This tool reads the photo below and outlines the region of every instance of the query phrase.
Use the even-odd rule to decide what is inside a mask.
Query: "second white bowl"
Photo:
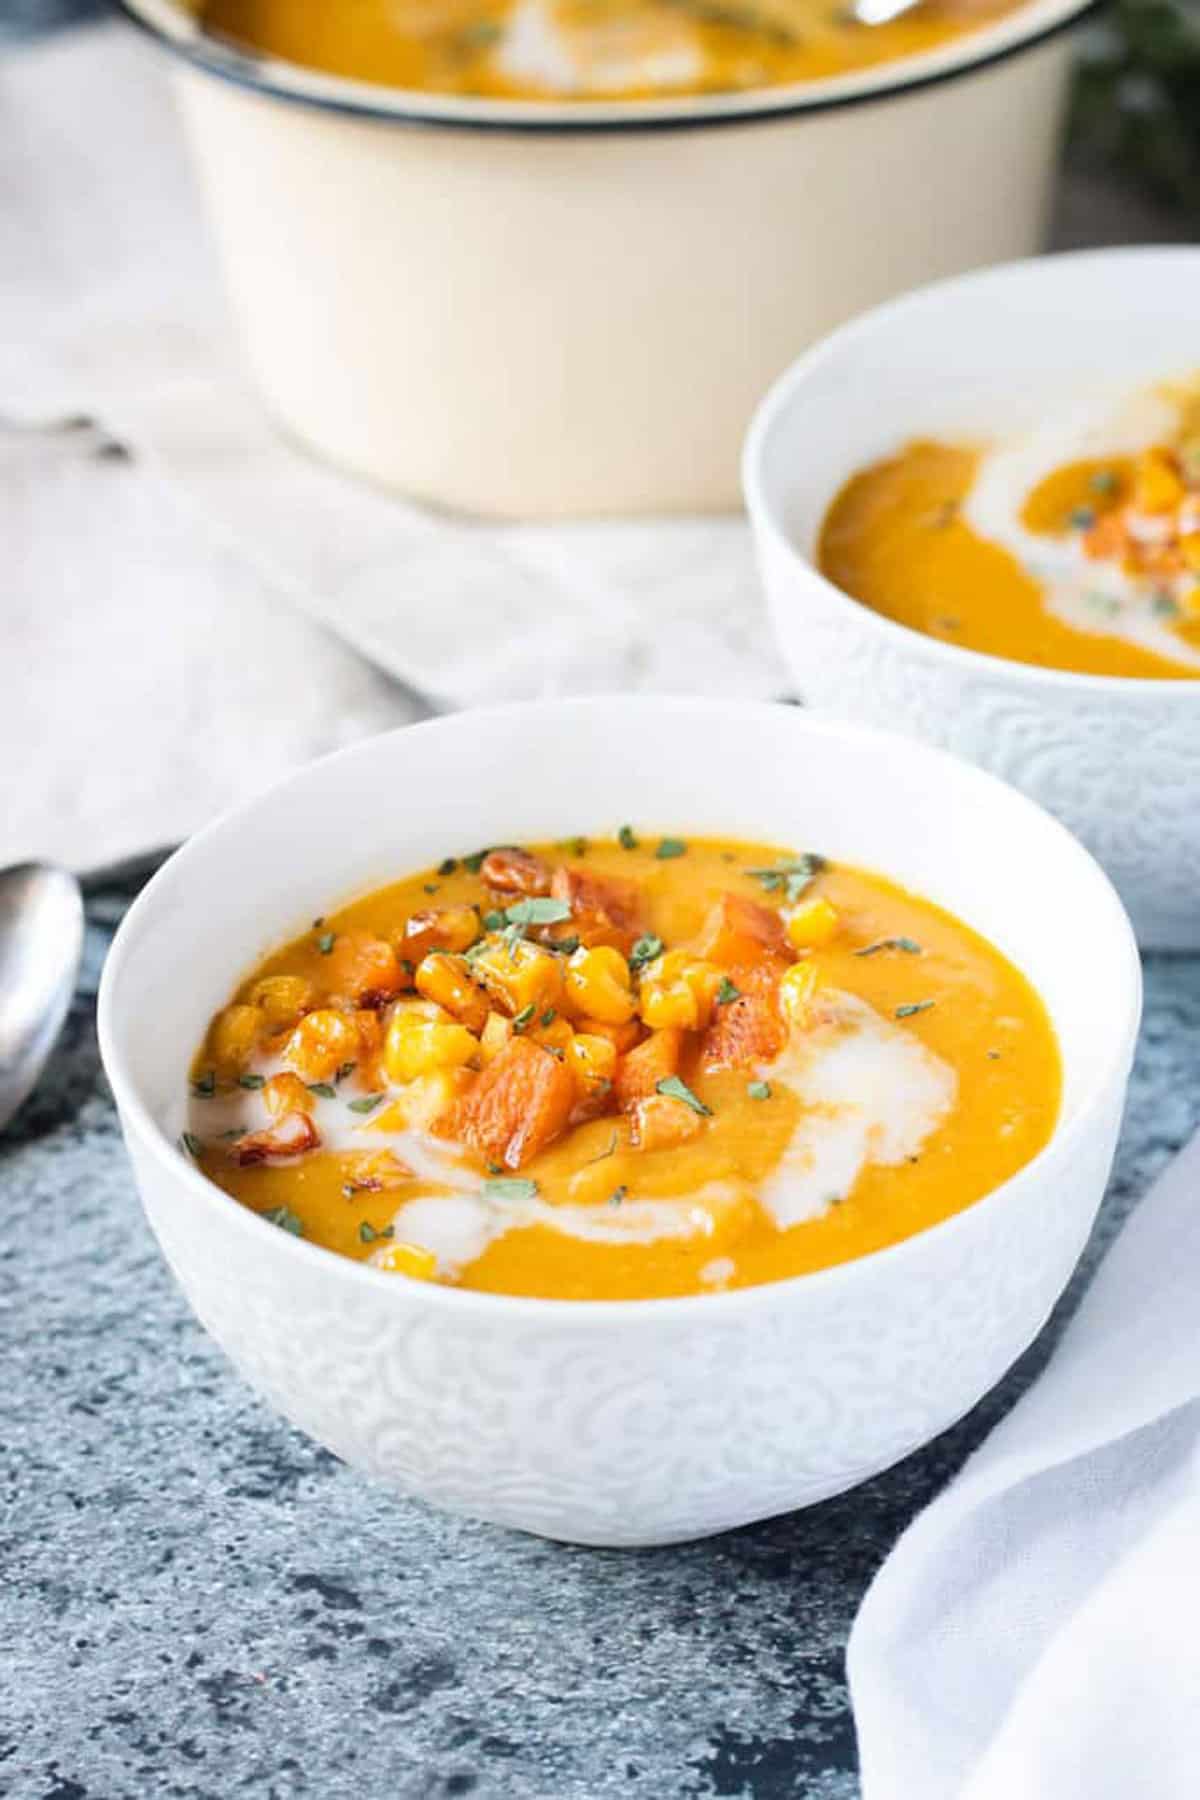
[[[987,439],[1022,430],[1099,392],[1125,392],[1191,371],[1200,361],[1200,249],[1164,248],[1076,254],[1013,264],[935,285],[863,316],[794,364],[766,397],[747,439],[743,483],[776,632],[804,699],[950,748],[1013,782],[1061,818],[1093,851],[1117,884],[1144,946],[1200,949],[1200,681],[1128,679],[1067,673],[990,657],[908,630],[846,596],[816,569],[816,543],[825,511],[853,472],[917,437]]]

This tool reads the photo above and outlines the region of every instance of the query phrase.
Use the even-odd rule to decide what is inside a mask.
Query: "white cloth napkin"
[[[1042,1376],[896,1546],[868,1593],[851,1636],[848,1663],[861,1755],[864,1800],[1195,1800],[1200,1793],[1200,1136],[1172,1164],[1125,1226]]]
[[[414,705],[328,639],[327,630],[438,705],[564,691],[656,688],[769,695],[785,687],[754,578],[746,527],[739,518],[493,528],[432,514],[359,486],[290,448],[272,431],[242,375],[159,54],[128,27],[112,23],[6,57],[0,69],[0,414],[11,423],[87,412],[135,454],[124,468],[89,457],[87,435],[34,438],[0,430],[0,517],[16,603],[0,613],[0,761],[21,774],[0,823],[0,857],[47,850],[80,862],[182,834],[217,807],[335,741],[413,715]]]

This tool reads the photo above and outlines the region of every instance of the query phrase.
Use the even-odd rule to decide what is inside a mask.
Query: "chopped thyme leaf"
[[[344,1197],[348,1199],[354,1198],[359,1190],[357,1185],[353,1182],[347,1182],[342,1185],[341,1191]]]
[[[486,1165],[488,1174],[494,1176],[501,1176],[505,1173],[503,1165],[494,1161],[489,1161]]]
[[[357,1066],[356,1062],[352,1060],[342,1063],[338,1068],[335,1075],[335,1081],[339,1083],[346,1079],[354,1071]]]
[[[745,872],[760,882],[767,892],[783,892],[788,902],[795,904],[818,874],[827,866],[826,859],[815,853],[805,853],[800,856],[784,859],[772,867],[750,869]]]
[[[191,1091],[194,1096],[207,1098],[213,1096],[216,1087],[215,1076],[213,1070],[207,1070],[205,1074],[191,1084]]]
[[[569,956],[579,949],[581,941],[577,935],[572,934],[562,938],[550,941],[547,947],[559,954]]]
[[[662,1079],[656,1083],[656,1092],[666,1097],[681,1100],[700,1116],[707,1117],[712,1116],[711,1110],[676,1074]]]
[[[716,1004],[721,1005],[726,1005],[739,998],[741,991],[729,976],[724,976],[716,993]]]
[[[628,1195],[628,1187],[624,1184],[620,1184],[608,1197],[607,1204],[612,1207],[619,1207]]]
[[[536,1011],[536,1003],[530,1002],[513,1017],[511,1022],[513,1031],[518,1034],[523,1033],[532,1021]]]
[[[514,1177],[498,1177],[485,1181],[482,1190],[485,1197],[503,1201],[527,1201],[536,1198],[538,1193],[538,1183],[533,1179]]]
[[[281,1205],[258,1215],[263,1219],[297,1237],[304,1236],[304,1227],[300,1218],[287,1205]]]
[[[1073,528],[1081,530],[1089,530],[1096,524],[1096,514],[1094,508],[1085,505],[1073,508],[1068,516],[1068,524]]]
[[[394,1238],[394,1226],[390,1224],[378,1229],[374,1228],[368,1221],[362,1220],[359,1225],[358,1233],[360,1242],[367,1244],[380,1240],[387,1240]]]
[[[854,956],[867,957],[884,950],[892,949],[911,954],[922,954],[922,947],[917,941],[904,936],[879,939],[854,951]]]
[[[571,917],[571,907],[563,900],[546,897],[535,897],[521,900],[505,909],[505,917],[509,925],[523,928],[528,926],[560,923]]]
[[[319,1097],[332,1099],[337,1097],[335,1088],[330,1083],[324,1082],[315,1082],[306,1084],[309,1092]]]
[[[325,930],[317,940],[317,948],[322,955],[328,955],[332,950],[335,940],[335,933]]]
[[[771,1088],[769,1083],[761,1079],[748,1082],[747,1091],[750,1098],[757,1100],[766,1100],[771,1098]]]
[[[486,857],[489,853],[491,846],[462,857],[463,868],[473,874],[478,874]]]
[[[441,877],[447,877],[455,873],[459,863],[455,857],[445,857],[437,868],[437,874]]]
[[[582,858],[587,855],[589,848],[589,841],[584,836],[575,836],[565,841],[565,848],[574,856]]]
[[[239,1140],[247,1134],[245,1129],[240,1127],[232,1127],[218,1134],[220,1140],[226,1142],[234,1142]]]
[[[539,1022],[542,1027],[545,1028],[552,1024],[557,1014],[555,1007],[548,1007],[542,1014]]]
[[[245,1073],[237,1077],[238,1085],[251,1091],[261,1089],[265,1084],[265,1079],[262,1075],[255,1073]]]
[[[917,1002],[904,1004],[896,1008],[894,1016],[898,1019],[904,1019],[921,1013],[933,1007],[935,1001],[927,999]]]
[[[1107,496],[1113,494],[1119,486],[1119,478],[1115,470],[1108,469],[1095,471],[1089,478],[1089,486],[1094,493]]]
[[[1154,616],[1162,618],[1173,618],[1178,616],[1180,609],[1178,604],[1173,595],[1167,590],[1159,590],[1154,593],[1151,602],[1151,611]]]
[[[638,848],[639,841],[632,827],[627,824],[621,826],[618,833],[618,842],[623,849],[630,851]]]
[[[491,910],[483,915],[482,922],[484,929],[490,932],[499,931],[504,927],[505,919],[503,911]]]
[[[313,930],[318,931],[324,927],[325,923],[325,919],[324,915],[320,915],[312,921],[312,926]]]
[[[440,883],[423,883],[423,892],[428,895],[436,894],[439,890]]]
[[[194,1159],[198,1159],[202,1152],[203,1146],[201,1141],[192,1131],[184,1130],[181,1135],[179,1142],[182,1149]]]
[[[367,1114],[375,1110],[385,1097],[382,1093],[373,1093],[348,1102],[349,1109],[359,1114]]]
[[[664,944],[661,938],[653,934],[647,934],[637,939],[632,948],[628,959],[631,971],[636,972],[663,954]]]
[[[687,851],[687,844],[682,840],[665,836],[659,843],[654,853],[656,860],[671,860],[684,856]]]

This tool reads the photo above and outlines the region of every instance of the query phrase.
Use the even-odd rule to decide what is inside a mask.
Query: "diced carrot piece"
[[[753,963],[767,955],[782,955],[788,952],[783,920],[778,912],[744,896],[728,892],[721,895],[709,912],[694,946],[700,955],[726,968]]]
[[[585,946],[611,945],[627,956],[645,927],[644,899],[639,884],[623,877],[603,874],[575,866],[562,865],[555,869],[550,887],[552,897],[564,901],[571,909],[571,918],[556,929],[555,935],[577,936]]]
[[[614,1084],[617,1103],[624,1110],[630,1110],[640,1101],[655,1093],[658,1082],[678,1073],[684,1034],[680,1028],[669,1027],[654,1032],[642,1043],[625,1055],[619,1064]]]
[[[321,971],[327,992],[338,999],[359,1007],[375,1007],[381,1005],[408,985],[397,956],[391,945],[367,931],[350,931],[337,934]]]
[[[740,991],[737,998],[719,1007],[702,1041],[701,1054],[702,1066],[709,1071],[771,1061],[782,1051],[788,1033],[780,1013],[778,996],[782,966],[774,959],[747,967],[734,967],[731,977]]]
[[[575,1098],[575,1085],[566,1065],[546,1049],[522,1036],[514,1036],[482,1071],[455,1110],[454,1132],[476,1151],[511,1169],[520,1169],[566,1129]]]
[[[638,1148],[652,1150],[671,1147],[695,1136],[703,1127],[704,1119],[684,1101],[665,1095],[654,1093],[638,1101],[633,1108],[633,1139]]]
[[[292,1158],[319,1147],[321,1140],[315,1124],[305,1112],[288,1113],[269,1128],[243,1137],[232,1146],[231,1155],[239,1165],[248,1166],[271,1160]]]
[[[522,849],[512,847],[492,850],[485,857],[480,868],[481,878],[488,887],[498,893],[508,895],[513,894],[529,897],[546,895],[550,889],[551,875],[550,869],[541,859]]]

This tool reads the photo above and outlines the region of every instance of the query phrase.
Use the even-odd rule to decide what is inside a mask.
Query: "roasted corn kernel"
[[[390,1080],[401,1085],[438,1070],[462,1067],[479,1054],[479,1041],[465,1026],[452,1019],[439,1007],[430,1003],[417,1002],[397,1005],[388,1024],[383,1051],[384,1066]]]
[[[483,948],[471,958],[472,973],[494,999],[510,1016],[518,1015],[530,1004],[542,1010],[562,1006],[564,991],[562,958],[538,945],[521,939],[512,944],[500,933],[488,938]]]
[[[840,923],[838,912],[828,899],[818,895],[803,901],[786,921],[786,934],[793,948],[801,950],[819,947],[829,942],[837,931]]]
[[[313,992],[311,985],[305,978],[293,975],[279,975],[261,978],[252,987],[249,998],[251,1004],[259,1008],[268,1031],[273,1032],[281,1031],[293,1025],[312,1004]]]
[[[246,1069],[254,1054],[264,1030],[264,1018],[258,1007],[244,1004],[236,1004],[224,1009],[216,1018],[210,1031],[208,1043],[208,1056],[218,1078],[234,1079]]]
[[[424,958],[415,972],[415,987],[424,998],[437,1004],[471,1032],[478,1033],[484,1029],[490,1011],[486,995],[471,977],[470,965],[463,957],[434,951]]]
[[[621,952],[608,944],[592,947],[581,947],[569,957],[566,973],[566,998],[574,1014],[618,1025],[633,1019],[636,1008],[629,967]]]
[[[779,994],[780,1005],[785,1017],[791,1024],[801,1026],[807,1022],[812,1002],[818,983],[818,972],[815,964],[809,959],[792,964],[784,973],[780,981]]]

